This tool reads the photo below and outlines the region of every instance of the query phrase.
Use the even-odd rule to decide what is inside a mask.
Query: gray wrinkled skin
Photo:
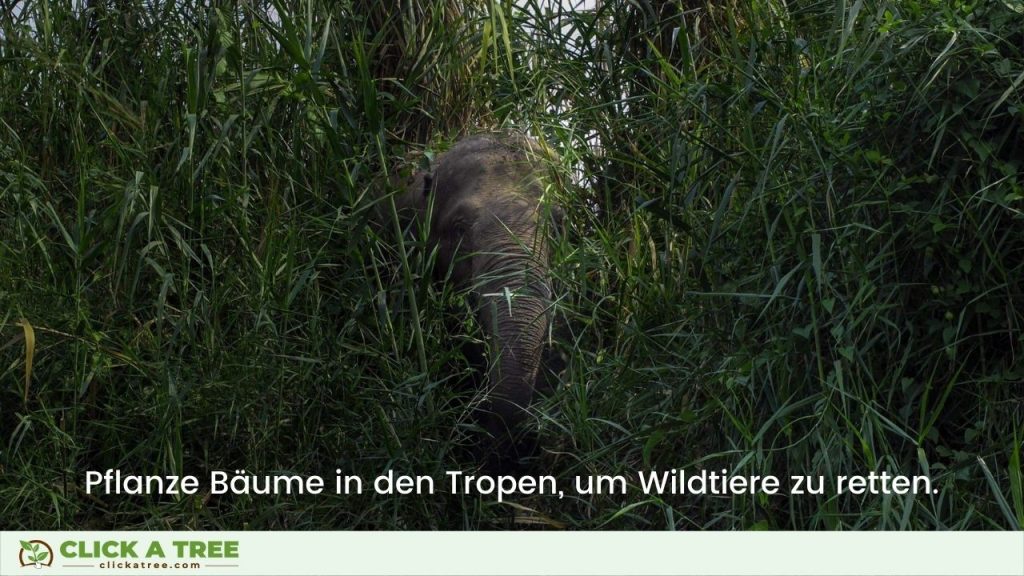
[[[463,139],[435,161],[431,172],[416,173],[406,184],[406,192],[396,201],[401,211],[414,214],[419,225],[429,225],[429,242],[438,249],[437,267],[442,275],[451,270],[451,279],[470,293],[488,344],[487,395],[480,422],[490,437],[488,460],[511,460],[524,450],[524,444],[516,441],[534,394],[535,382],[550,321],[551,292],[548,274],[548,245],[545,237],[542,174],[547,172],[546,157],[538,143],[524,136],[485,134]]]

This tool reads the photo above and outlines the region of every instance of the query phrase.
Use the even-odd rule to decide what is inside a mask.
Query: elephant
[[[486,393],[477,419],[487,438],[482,443],[486,466],[508,467],[533,450],[532,434],[522,428],[534,395],[539,367],[552,320],[552,293],[549,270],[548,222],[557,221],[560,211],[551,203],[543,201],[545,175],[556,155],[531,138],[517,134],[489,133],[464,138],[434,160],[430,170],[418,172],[405,182],[405,189],[395,200],[400,214],[411,215],[416,226],[424,226],[430,249],[437,248],[435,271],[469,293],[475,314],[484,334],[488,354],[484,379]]]

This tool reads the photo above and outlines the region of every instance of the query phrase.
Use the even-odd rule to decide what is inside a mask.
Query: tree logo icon
[[[33,566],[37,569],[44,567],[48,567],[52,565],[54,556],[52,548],[44,541],[38,540],[20,540],[21,548],[19,552],[19,561],[22,567]]]

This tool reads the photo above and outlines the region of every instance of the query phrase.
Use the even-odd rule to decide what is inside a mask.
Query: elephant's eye
[[[433,179],[432,175],[428,173],[424,175],[423,182],[423,196],[425,197],[429,196],[432,187]]]

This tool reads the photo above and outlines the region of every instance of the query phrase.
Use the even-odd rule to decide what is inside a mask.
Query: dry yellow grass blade
[[[29,387],[31,378],[35,346],[35,335],[33,327],[27,319],[23,318],[17,323],[22,326],[24,334],[25,346],[25,380],[23,400],[26,404],[28,401]]]
[[[527,526],[544,526],[553,529],[560,530],[564,530],[568,528],[566,523],[556,520],[533,508],[513,502],[506,501],[501,504],[514,508],[518,511],[513,521],[516,525]]]

